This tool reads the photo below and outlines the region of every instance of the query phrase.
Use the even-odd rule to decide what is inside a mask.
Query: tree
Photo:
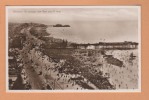
[[[12,88],[14,90],[20,90],[24,89],[23,81],[21,76],[20,73],[17,77],[17,78]]]

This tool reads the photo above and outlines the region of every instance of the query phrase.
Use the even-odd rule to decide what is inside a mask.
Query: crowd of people
[[[21,74],[17,77],[21,78],[21,81],[17,81],[22,83],[23,89],[31,89],[52,90],[70,90],[68,89],[75,90],[83,90],[90,89],[88,90],[117,89],[134,89],[138,88],[138,59],[137,50],[109,50],[103,51],[106,53],[101,53],[103,52],[99,50],[100,51],[94,53],[94,50],[87,51],[87,49],[85,52],[81,51],[73,50],[73,54],[69,55],[66,56],[68,57],[62,58],[53,58],[48,55],[46,55],[42,52],[44,48],[40,48],[41,45],[47,43],[42,40],[36,37],[31,35],[29,31],[31,29],[29,28],[22,30],[22,33],[26,34],[26,40],[23,44],[23,48],[22,49],[17,51],[19,55],[18,56],[19,62],[20,60],[20,65],[17,66],[21,68]],[[122,62],[123,62],[123,67],[118,66],[108,62],[105,58],[105,55],[111,55],[115,58]],[[135,55],[133,59],[130,59],[133,52],[134,56]],[[54,54],[56,55],[54,56],[58,55],[60,54]]]

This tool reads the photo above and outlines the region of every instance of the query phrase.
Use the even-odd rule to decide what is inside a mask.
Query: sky
[[[48,30],[49,32],[53,32],[53,36],[60,38],[66,39],[74,42],[85,43],[94,43],[104,41],[111,42],[115,42],[132,41],[137,42],[138,40],[138,33],[139,33],[138,29],[139,19],[138,21],[139,15],[139,11],[138,7],[120,7],[112,6],[90,7],[83,6],[77,7],[60,7],[62,6],[56,7],[50,7],[46,6],[45,8],[43,7],[34,7],[36,8],[30,7],[25,7],[13,8],[13,7],[8,9],[8,21],[10,22],[19,23],[30,22],[41,23],[49,25],[58,24],[69,24],[71,27],[68,29],[51,29],[53,31],[50,31],[50,28]],[[64,32],[61,31],[64,30]]]

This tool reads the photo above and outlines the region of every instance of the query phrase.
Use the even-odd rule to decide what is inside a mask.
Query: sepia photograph
[[[132,92],[141,91],[141,13],[140,6],[6,6],[6,89],[9,91],[29,91],[52,92],[56,91],[81,92],[124,92]]]

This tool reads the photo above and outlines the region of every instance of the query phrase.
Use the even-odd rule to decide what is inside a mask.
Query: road
[[[33,64],[38,63],[45,63],[43,62],[37,61],[38,59],[34,57],[35,55],[30,53],[30,50],[34,49],[32,47],[32,45],[40,46],[43,42],[44,44],[44,41],[40,40],[34,36],[30,34],[29,30],[30,30],[31,27],[28,28],[22,30],[22,31],[26,36],[26,41],[25,41],[23,49],[20,52],[20,56],[24,65],[24,68],[26,73],[28,77],[28,80],[33,90],[41,90],[46,87],[47,83],[51,86],[49,87],[52,87],[52,89],[62,89],[60,85],[56,82],[56,80],[49,75],[43,76],[45,75],[39,75],[39,72],[38,74],[35,68],[35,65]],[[41,64],[38,66],[43,67],[41,66],[45,64]],[[45,82],[46,79],[46,84]],[[40,55],[39,57],[41,57]]]

